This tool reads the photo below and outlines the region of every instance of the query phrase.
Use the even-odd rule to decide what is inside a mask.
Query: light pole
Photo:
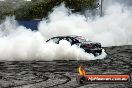
[[[102,18],[103,14],[103,0],[99,0],[99,9],[100,15]]]

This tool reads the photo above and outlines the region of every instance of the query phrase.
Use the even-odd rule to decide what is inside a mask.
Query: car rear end
[[[80,47],[84,49],[86,51],[84,52],[91,53],[95,56],[97,56],[101,54],[102,52],[102,48],[100,43],[81,43]]]

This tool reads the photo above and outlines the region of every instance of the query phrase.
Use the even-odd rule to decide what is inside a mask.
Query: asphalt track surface
[[[49,61],[51,62],[45,61],[0,61],[0,88],[132,88],[132,81],[131,81],[128,83],[122,83],[104,84],[105,83],[97,84],[91,84],[79,85],[76,80],[76,75],[78,74],[77,69],[79,65],[82,65],[89,74],[93,74],[91,73],[98,74],[130,74],[132,78],[132,46],[114,46],[116,47],[111,47],[105,48],[107,54],[108,54],[106,58],[102,60],[98,60],[82,61]]]

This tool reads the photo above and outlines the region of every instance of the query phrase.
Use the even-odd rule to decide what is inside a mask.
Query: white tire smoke
[[[103,46],[112,46],[127,45],[131,45],[132,43],[132,30],[131,26],[132,24],[132,20],[131,18],[132,14],[131,7],[126,7],[122,5],[118,4],[111,5],[111,6],[107,8],[104,14],[106,14],[102,17],[97,17],[94,19],[86,18],[82,15],[76,14],[68,14],[71,13],[63,4],[61,6],[56,8],[49,16],[49,18],[50,19],[41,21],[38,27],[40,32],[42,33],[44,37],[49,38],[53,36],[62,35],[76,35],[83,36],[93,41],[99,42],[102,43]]]
[[[50,38],[54,36],[63,35],[76,35],[83,36],[93,41],[102,43],[103,46],[112,46],[127,45],[131,45],[132,43],[132,27],[131,29],[132,21],[131,16],[132,16],[130,8],[124,7],[118,4],[112,6],[107,9],[104,17],[97,17],[94,19],[87,18],[87,21],[86,19],[83,15],[75,14],[71,13],[64,5],[62,5],[54,9],[54,11],[49,15],[49,19],[41,21],[39,25],[38,26],[38,31],[33,31],[17,24],[15,20],[11,18],[7,18],[0,26],[0,60],[49,60],[47,61],[56,60],[88,60],[103,59],[106,55],[106,54],[103,49],[103,51],[101,55],[97,57],[94,57],[94,55],[86,53],[83,49],[80,48],[75,45],[71,46],[70,43],[64,40],[59,42],[61,43],[60,44],[56,44],[52,42],[44,42],[49,38]]]

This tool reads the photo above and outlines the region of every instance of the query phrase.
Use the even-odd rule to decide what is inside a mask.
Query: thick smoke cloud
[[[95,57],[91,54],[89,54],[85,53],[83,49],[81,49],[75,45],[71,46],[72,45],[68,42],[64,40],[59,42],[61,43],[60,44],[56,44],[52,42],[44,42],[46,41],[45,37],[43,37],[39,31],[31,31],[31,29],[28,29],[22,26],[18,25],[16,21],[12,18],[8,17],[0,26],[0,60],[7,60],[11,61],[24,60],[45,60],[49,61],[54,60],[88,60],[101,59],[105,57],[106,55],[107,54],[103,51],[102,55],[97,57]]]
[[[77,14],[73,14],[62,4],[61,6],[56,8],[49,16],[49,19],[47,20],[43,20],[39,25],[39,30],[43,35],[44,37],[49,38],[53,36],[62,35],[80,35],[85,37],[93,41],[100,42],[101,42],[103,46],[112,46],[127,45],[132,44],[132,27],[131,29],[132,21],[131,17],[132,15],[130,6],[129,8],[125,7],[124,6],[119,4],[115,4],[107,8],[104,14],[106,14],[102,17],[99,17],[99,16],[94,19],[86,18],[82,15]]]
[[[61,6],[54,8],[54,11],[50,14],[49,15],[49,20],[43,19],[38,26],[38,31],[32,31],[31,29],[27,29],[27,28],[20,25],[12,18],[7,18],[0,26],[0,60],[88,60],[103,59],[106,55],[106,54],[103,50],[103,52],[101,56],[95,57],[91,54],[89,54],[85,53],[83,49],[81,49],[75,45],[71,46],[70,43],[64,40],[61,41],[60,44],[56,44],[52,42],[44,42],[49,38],[50,38],[54,36],[63,35],[78,35],[83,36],[95,42],[100,42],[104,46],[112,46],[127,45],[131,45],[132,43],[132,27],[131,29],[132,21],[131,16],[132,16],[131,12],[131,8],[123,7],[122,5],[116,4],[112,6],[109,7],[105,12],[105,16],[101,17],[99,17],[99,16],[94,19],[89,18],[85,18],[83,15],[75,14],[71,13],[63,4]]]

